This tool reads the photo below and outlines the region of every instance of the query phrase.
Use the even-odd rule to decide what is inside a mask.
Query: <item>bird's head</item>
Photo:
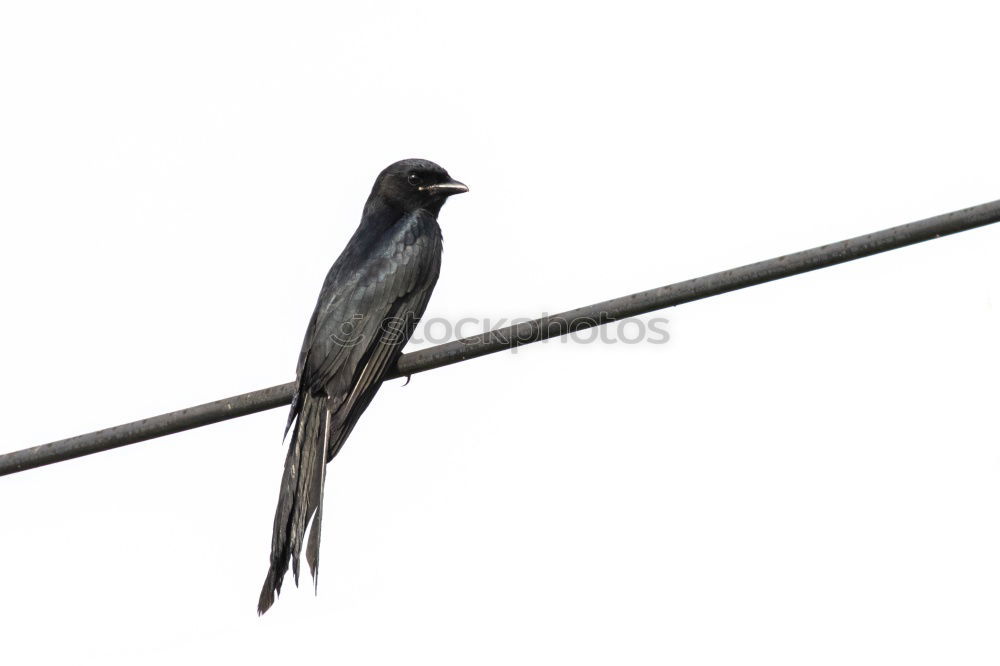
[[[435,163],[424,159],[405,159],[390,165],[379,174],[372,191],[371,199],[377,198],[394,207],[409,211],[424,208],[436,214],[449,196],[469,191],[467,186],[451,178],[446,170]]]

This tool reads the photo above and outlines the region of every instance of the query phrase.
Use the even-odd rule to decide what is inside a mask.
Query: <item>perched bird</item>
[[[296,586],[299,578],[300,554],[307,526],[312,518],[312,523],[306,555],[315,584],[317,578],[326,462],[334,458],[399,356],[426,307],[439,274],[443,241],[436,217],[449,196],[469,191],[465,185],[452,179],[443,168],[425,159],[407,159],[390,165],[379,174],[363,210],[360,225],[328,273],[306,331],[297,366],[296,386],[285,434],[292,431],[274,520],[269,569],[259,598],[258,613],[263,614],[273,605],[291,561]]]

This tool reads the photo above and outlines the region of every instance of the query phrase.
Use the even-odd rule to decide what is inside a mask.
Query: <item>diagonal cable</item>
[[[999,200],[821,246],[602,302],[403,355],[389,378],[406,376],[626,318],[815,270],[998,222],[1000,218]],[[0,476],[75,458],[286,405],[291,401],[294,383],[288,383],[29,448],[0,455]]]

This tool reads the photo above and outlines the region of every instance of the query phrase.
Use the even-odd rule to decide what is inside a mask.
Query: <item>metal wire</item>
[[[403,355],[389,378],[406,376],[634,316],[830,266],[1000,221],[1000,204],[1000,200],[857,237],[603,302]],[[294,384],[287,383],[114,427],[0,455],[0,476],[103,451],[290,404]]]

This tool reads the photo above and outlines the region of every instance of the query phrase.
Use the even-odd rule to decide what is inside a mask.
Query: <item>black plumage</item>
[[[298,585],[300,554],[307,526],[312,521],[306,556],[315,583],[318,571],[325,465],[336,455],[399,356],[426,307],[440,271],[442,239],[436,217],[448,196],[468,190],[464,185],[451,179],[444,169],[430,161],[413,159],[393,163],[379,174],[365,206],[360,225],[326,277],[304,339],[297,366],[297,384],[286,429],[292,431],[275,515],[269,570],[260,595],[258,613],[263,613],[274,603],[290,563]]]

